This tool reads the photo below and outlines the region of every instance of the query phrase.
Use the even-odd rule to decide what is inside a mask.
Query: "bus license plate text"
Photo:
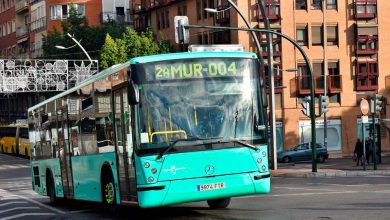
[[[201,191],[216,190],[225,188],[225,184],[224,182],[221,182],[217,183],[205,184],[197,185],[197,191]]]

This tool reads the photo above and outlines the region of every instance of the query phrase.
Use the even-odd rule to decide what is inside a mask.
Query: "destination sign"
[[[250,62],[247,60],[236,60],[230,59],[226,60],[220,59],[217,60],[213,59],[210,60],[206,59],[197,59],[188,61],[184,60],[181,62],[166,62],[154,64],[152,68],[150,66],[146,68],[146,80],[149,81],[175,80],[186,79],[214,78],[219,77],[231,77],[242,76],[249,73]]]

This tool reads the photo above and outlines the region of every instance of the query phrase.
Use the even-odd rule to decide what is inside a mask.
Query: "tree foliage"
[[[153,32],[149,29],[144,32],[139,33],[134,30],[130,28],[127,28],[121,38],[115,39],[117,49],[115,51],[111,50],[102,50],[101,56],[101,60],[105,59],[105,63],[109,63],[113,64],[118,63],[117,61],[124,59],[124,60],[129,60],[135,57],[151,55],[159,54],[168,53],[172,50],[169,44],[165,41],[156,41]],[[112,45],[112,41],[106,38],[106,41],[102,48],[106,48],[111,47],[108,45]],[[101,68],[107,68],[103,64],[102,62]],[[118,59],[119,56],[122,59]],[[125,57],[122,56],[125,55]]]
[[[48,32],[46,36],[43,36],[43,58],[48,59],[86,59],[85,55],[78,46],[65,50],[58,49],[54,46],[60,45],[65,47],[69,47],[75,44],[66,34],[70,33],[75,39],[79,40],[92,59],[98,59],[103,69],[115,64],[122,62],[137,56],[150,55],[171,52],[171,47],[164,41],[156,41],[152,31],[148,30],[142,33],[139,33],[128,27],[123,23],[119,23],[110,19],[101,26],[98,27],[90,26],[85,16],[81,17],[74,6],[71,6],[67,19],[62,21],[61,26],[61,30],[54,29],[53,31]]]

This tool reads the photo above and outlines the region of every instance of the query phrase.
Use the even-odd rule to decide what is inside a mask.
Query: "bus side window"
[[[91,83],[81,89],[83,96],[81,103],[81,108],[80,121],[81,125],[80,127],[81,147],[82,145],[80,155],[88,154],[94,154],[98,153],[96,134],[95,119],[95,107],[93,101],[93,87]]]
[[[94,84],[94,98],[95,110],[96,122],[95,120],[96,131],[97,145],[99,149],[99,152],[112,152],[115,150],[114,146],[113,123],[113,115],[111,111],[111,81],[107,78],[105,79],[96,81]]]
[[[80,154],[81,148],[80,127],[80,117],[81,101],[77,94],[72,94],[69,96],[68,103],[68,117],[70,133],[70,140],[71,148],[73,148],[73,156],[79,156]]]

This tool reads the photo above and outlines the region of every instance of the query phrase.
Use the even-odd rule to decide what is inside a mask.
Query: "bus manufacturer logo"
[[[212,165],[210,164],[205,167],[205,171],[206,175],[212,175],[214,173],[215,167]]]

